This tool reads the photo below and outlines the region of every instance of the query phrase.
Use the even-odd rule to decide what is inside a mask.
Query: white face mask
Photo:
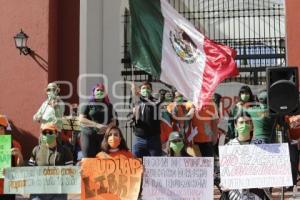
[[[51,91],[50,91],[48,92],[47,93],[48,99],[55,99],[57,96],[55,92]]]

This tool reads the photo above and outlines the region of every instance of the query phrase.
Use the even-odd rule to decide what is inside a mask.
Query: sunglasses
[[[56,133],[54,131],[46,130],[41,132],[43,133],[41,134],[46,135],[52,135]]]
[[[173,143],[178,143],[184,141],[180,139],[176,139],[171,141]]]
[[[56,91],[56,88],[48,88],[47,91]]]

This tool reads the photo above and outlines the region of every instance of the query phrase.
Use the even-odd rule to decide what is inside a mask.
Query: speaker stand
[[[277,143],[283,143],[288,141],[287,133],[288,127],[285,121],[285,119],[283,115],[280,115],[276,117],[276,122],[275,127],[276,127],[275,131],[276,135],[276,139]],[[284,200],[284,196],[285,190],[284,192],[284,187],[281,188],[281,193],[280,200]]]

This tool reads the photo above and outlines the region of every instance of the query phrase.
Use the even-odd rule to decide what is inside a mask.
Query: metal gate
[[[192,23],[203,33],[211,39],[217,42],[222,43],[236,49],[237,53],[236,61],[240,72],[239,76],[225,80],[225,82],[235,81],[250,84],[264,84],[266,81],[265,71],[267,67],[279,67],[286,66],[285,35],[285,19],[284,4],[282,0],[169,0],[170,4]],[[124,16],[124,57],[122,60],[124,67],[122,74],[124,81],[130,81],[134,80],[137,82],[148,80],[149,81],[158,82],[145,72],[136,69],[132,69],[130,63],[130,56],[128,46],[130,43],[130,31],[129,27],[130,21],[130,12],[126,8]],[[129,92],[124,85],[124,96],[128,95]],[[128,101],[124,98],[124,102]]]

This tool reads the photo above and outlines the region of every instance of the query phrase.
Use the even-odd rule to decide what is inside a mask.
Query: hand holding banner
[[[118,199],[125,200],[133,200],[138,198],[139,190],[140,192],[141,177],[143,169],[142,164],[140,159],[135,159],[123,157],[117,158],[95,158],[85,159],[82,163],[82,173],[81,200],[97,200],[101,199],[118,200]]]
[[[18,167],[8,168],[5,170],[4,191],[5,194],[53,194],[76,193],[80,193],[80,180],[79,167],[71,166],[45,166],[41,167]]]
[[[12,140],[11,135],[1,135],[0,138],[0,173],[0,178],[4,178],[3,173],[3,169],[9,167],[11,167],[11,156],[12,158],[11,152]]]
[[[264,188],[271,187],[293,186],[292,179],[289,151],[287,143],[281,144],[269,144],[247,145],[237,145],[221,146],[219,147],[220,163],[220,170],[221,182],[224,187],[230,189]]]

